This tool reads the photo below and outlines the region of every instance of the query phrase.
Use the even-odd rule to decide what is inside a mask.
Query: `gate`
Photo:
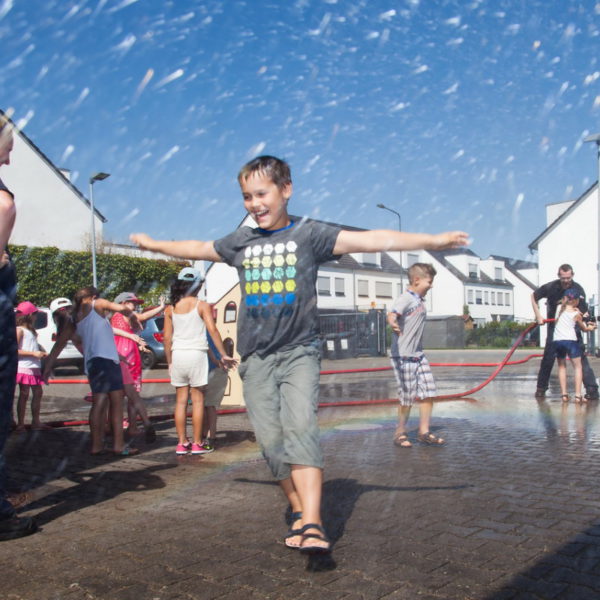
[[[323,358],[334,359],[350,358],[358,356],[382,356],[386,354],[386,311],[379,309],[373,309],[366,312],[344,312],[319,314],[319,320],[320,330],[323,341]]]

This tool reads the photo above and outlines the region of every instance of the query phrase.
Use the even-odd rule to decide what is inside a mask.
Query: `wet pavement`
[[[395,424],[396,405],[331,406],[321,409],[322,443],[326,460],[323,515],[334,549],[330,558],[307,558],[283,546],[286,506],[259,454],[245,414],[220,416],[217,452],[201,457],[176,457],[174,423],[165,416],[171,409],[169,388],[148,400],[160,436],[152,446],[138,442],[142,454],[131,458],[89,457],[87,427],[70,427],[11,435],[6,451],[13,491],[28,491],[32,500],[20,512],[37,518],[42,531],[28,538],[0,543],[0,599],[177,599],[328,598],[535,599],[599,598],[600,592],[600,423],[597,404],[562,405],[555,378],[547,400],[539,403],[533,397],[539,358],[503,370],[497,379],[465,401],[438,402],[434,408],[433,431],[449,440],[443,449],[416,444],[410,449],[396,448],[391,442]],[[329,402],[393,398],[395,385],[390,371],[322,376],[322,399]],[[487,378],[494,367],[437,367],[434,371],[440,394],[467,390]],[[68,401],[46,396],[49,420],[85,415],[88,407],[74,396]],[[501,359],[503,352],[437,352],[429,352],[431,362],[491,362]],[[387,366],[387,359],[358,359],[324,363],[324,369]],[[592,365],[598,374],[600,361],[592,359]],[[413,417],[411,436],[416,443]]]

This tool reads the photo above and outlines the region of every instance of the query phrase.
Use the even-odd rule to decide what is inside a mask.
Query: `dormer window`
[[[499,281],[503,281],[503,271],[501,267],[495,267],[495,280]]]
[[[469,263],[468,265],[469,277],[477,279],[478,277],[478,271],[477,264],[475,263]]]

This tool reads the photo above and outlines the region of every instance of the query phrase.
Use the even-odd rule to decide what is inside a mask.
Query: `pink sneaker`
[[[189,444],[178,444],[176,448],[176,454],[179,455],[185,455],[189,452],[190,448]]]
[[[208,450],[203,446],[199,444],[193,443],[191,447],[191,454],[196,455],[204,454],[209,452],[209,450]]]

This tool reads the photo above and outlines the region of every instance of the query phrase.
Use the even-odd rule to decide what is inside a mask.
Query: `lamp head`
[[[594,142],[598,144],[600,144],[600,133],[596,133],[598,134],[592,134],[586,137],[583,141],[586,142]]]
[[[105,179],[109,177],[111,175],[103,172],[99,172],[95,174],[90,178],[90,184],[92,184],[96,181],[100,181]]]

